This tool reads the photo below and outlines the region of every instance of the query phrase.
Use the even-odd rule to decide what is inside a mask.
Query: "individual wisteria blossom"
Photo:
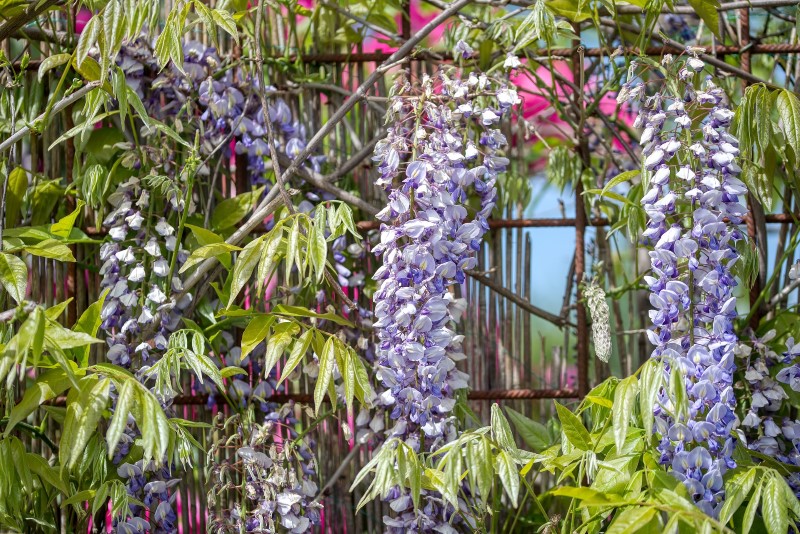
[[[630,74],[619,98],[640,101],[641,110],[635,126],[643,128],[641,138],[643,169],[649,184],[642,201],[648,220],[643,241],[653,249],[649,252],[652,272],[645,279],[650,290],[652,327],[647,336],[655,348],[651,356],[664,365],[664,377],[670,387],[661,388],[654,411],[661,463],[685,485],[697,506],[709,515],[716,516],[725,498],[722,475],[736,465],[732,457],[735,441],[734,430],[738,424],[733,383],[737,337],[732,326],[737,313],[732,268],[740,257],[735,246],[744,237],[738,227],[746,211],[741,201],[746,192],[737,162],[738,140],[727,131],[734,113],[726,105],[724,92],[709,77],[694,85],[706,65],[691,53],[683,60],[664,59],[664,74],[669,81],[655,94],[647,95],[642,82],[635,83]],[[679,406],[669,392],[682,379],[688,406]],[[669,87],[679,87],[680,94],[673,93]]]
[[[387,436],[401,438],[416,451],[430,451],[457,436],[452,415],[455,391],[467,387],[467,375],[456,368],[456,362],[463,359],[462,338],[451,329],[455,308],[450,286],[465,282],[465,270],[475,268],[483,234],[488,230],[487,218],[495,205],[497,175],[505,170],[508,160],[500,154],[507,142],[498,126],[503,115],[519,100],[514,89],[482,74],[471,73],[463,77],[454,71],[443,71],[434,77],[424,76],[420,82],[412,84],[405,76],[397,77],[389,104],[387,137],[376,145],[374,157],[380,176],[376,182],[387,192],[388,204],[377,216],[382,221],[380,243],[373,250],[383,261],[373,278],[380,284],[374,295],[375,330],[378,337],[377,374],[385,389],[378,400],[389,413],[393,424],[386,430]],[[448,520],[450,514],[439,495],[427,494],[419,514],[413,513],[411,497],[399,488],[388,498],[396,516],[384,518],[390,532],[453,532]],[[474,208],[467,201],[472,192],[479,198]]]
[[[756,452],[792,466],[800,466],[800,421],[792,417],[785,400],[789,399],[788,391],[800,392],[800,345],[791,337],[785,340],[785,352],[776,353],[771,346],[777,335],[776,330],[771,330],[759,338],[751,334],[750,339],[741,341],[736,354],[742,359],[745,371],[742,378],[749,392],[743,411],[742,428],[746,437],[748,448]],[[786,470],[786,479],[793,491],[800,499],[800,474]]]

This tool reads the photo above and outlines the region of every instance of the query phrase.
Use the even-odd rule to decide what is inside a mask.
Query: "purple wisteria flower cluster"
[[[496,180],[510,162],[500,154],[508,142],[498,127],[500,120],[519,100],[515,89],[477,72],[462,77],[452,70],[413,84],[402,75],[396,81],[389,104],[387,137],[377,144],[374,156],[380,176],[376,183],[387,191],[388,206],[377,215],[381,222],[381,241],[373,250],[384,262],[373,277],[380,284],[374,295],[374,327],[379,340],[377,348],[377,376],[385,388],[379,399],[394,422],[386,432],[388,436],[401,438],[416,451],[429,451],[456,437],[452,414],[455,390],[466,388],[468,376],[456,368],[456,362],[465,358],[461,348],[462,338],[449,327],[456,314],[450,287],[465,281],[465,270],[475,268],[483,234],[489,229],[487,221],[496,201]],[[398,488],[389,498],[396,516],[384,518],[391,532],[452,532],[441,496],[427,494],[420,514],[414,514],[411,497]],[[479,202],[471,206],[467,196],[474,190]]]
[[[271,184],[267,177],[270,152],[261,104],[258,94],[260,81],[243,68],[221,68],[224,62],[213,48],[192,40],[183,45],[184,58],[183,72],[172,64],[163,70],[159,69],[151,45],[143,38],[123,47],[118,61],[128,83],[139,95],[150,115],[161,120],[177,121],[186,127],[197,123],[201,131],[201,153],[208,154],[225,142],[221,152],[224,158],[234,154],[246,157],[248,174],[253,185]],[[288,103],[277,95],[274,87],[267,87],[266,91],[272,97],[267,114],[272,122],[277,151],[292,160],[305,148],[307,138],[306,127],[295,116]],[[308,168],[318,173],[325,158],[321,155],[313,155],[305,162]],[[312,195],[309,200],[318,201],[319,195]]]
[[[783,401],[789,399],[786,387],[795,392],[800,392],[800,344],[795,343],[794,338],[790,336],[785,343],[785,351],[780,354],[771,349],[770,345],[777,335],[775,330],[771,330],[759,338],[751,334],[751,340],[744,341],[738,346],[737,355],[742,358],[745,371],[743,378],[749,392],[749,403],[742,424],[749,449],[789,465],[800,466],[800,420],[791,417]],[[800,499],[800,473],[787,471],[786,480]]]
[[[175,191],[168,193],[163,204],[135,177],[119,185],[109,199],[113,209],[103,222],[108,229],[110,240],[101,246],[101,288],[107,291],[100,316],[108,345],[107,357],[112,363],[133,370],[141,382],[146,382],[145,372],[167,347],[169,335],[177,329],[182,315],[193,301],[190,293],[182,294],[183,285],[177,273],[189,254],[181,248],[170,221],[185,209],[190,209]],[[118,474],[125,482],[130,495],[146,506],[131,505],[129,517],[115,525],[119,532],[139,532],[140,525],[152,523],[152,533],[177,533],[176,515],[172,507],[177,493],[170,494],[169,489],[180,481],[172,476],[172,466],[140,461],[133,464],[127,463],[126,458],[140,432],[131,417],[114,453],[113,462],[118,465]],[[157,394],[165,410],[170,410],[172,399]]]
[[[282,531],[297,533],[307,532],[320,523],[320,505],[312,501],[316,497],[318,476],[314,451],[317,443],[309,436],[299,437],[294,403],[282,404],[269,400],[276,393],[278,368],[273,368],[265,379],[261,362],[266,348],[263,342],[243,359],[230,333],[222,332],[225,356],[219,367],[237,366],[245,370],[249,379],[235,378],[227,383],[227,395],[242,408],[252,407],[252,413],[261,423],[255,423],[246,450],[237,455],[246,476],[244,496],[255,505],[251,508],[236,507],[212,518],[220,532],[275,532],[275,525],[281,525]],[[205,381],[203,385],[196,385],[197,391],[209,393],[207,409],[217,409],[217,390],[211,381]],[[226,487],[223,470],[224,461],[212,469],[214,491]],[[277,447],[285,442],[293,442],[290,448]],[[241,426],[236,431],[237,436],[246,435]],[[267,453],[270,462],[262,461]]]
[[[740,257],[735,245],[744,237],[738,227],[746,211],[741,202],[747,187],[737,177],[741,170],[737,164],[738,140],[727,131],[734,114],[726,105],[724,92],[708,77],[696,90],[694,79],[702,75],[704,62],[690,54],[684,60],[665,59],[665,75],[677,85],[665,83],[660,91],[646,96],[644,83],[628,80],[620,94],[620,99],[641,101],[641,110],[635,125],[643,128],[641,139],[646,186],[642,203],[648,219],[643,241],[649,245],[652,273],[645,278],[650,290],[652,327],[647,336],[655,348],[651,355],[664,365],[664,376],[669,386],[660,390],[654,412],[662,464],[687,487],[695,503],[708,515],[716,516],[724,500],[723,474],[736,465],[732,457],[735,442],[734,431],[738,423],[733,385],[734,355],[738,339],[732,327],[737,314],[732,268]],[[684,395],[687,400],[685,407],[675,401]],[[685,386],[685,393],[675,394],[672,390]],[[681,94],[674,94],[669,87],[679,87]]]

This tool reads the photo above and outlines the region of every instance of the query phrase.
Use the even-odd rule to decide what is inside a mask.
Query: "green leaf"
[[[70,494],[69,488],[59,475],[58,469],[50,466],[44,458],[38,454],[29,453],[25,454],[26,466],[30,472],[39,477],[41,481],[53,486],[65,496]]]
[[[101,27],[100,15],[94,15],[85,26],[81,34],[75,51],[76,59],[76,66],[81,67],[88,56],[90,50],[97,40]]]
[[[248,243],[239,254],[233,267],[230,295],[228,302],[228,308],[232,305],[240,292],[249,280],[261,255],[260,249],[263,244],[263,235],[262,237]]]
[[[218,257],[223,264],[222,258],[226,257],[229,258],[231,252],[243,250],[239,247],[223,242],[219,243],[214,243],[202,246],[195,250],[189,257],[179,271],[179,273],[183,273],[197,264],[211,257]]]
[[[711,31],[716,35],[718,39],[722,38],[719,34],[719,14],[717,10],[720,6],[718,0],[688,0],[688,2],[709,29]]]
[[[114,454],[120,438],[128,423],[128,417],[133,408],[133,404],[136,399],[136,393],[134,384],[130,381],[125,381],[119,390],[117,402],[113,415],[106,433],[106,439],[108,447],[108,457],[112,458]]]
[[[640,383],[639,408],[644,428],[647,438],[652,436],[654,421],[654,411],[657,394],[660,389],[663,378],[663,372],[661,363],[652,359],[645,363],[640,374],[641,378]]]
[[[217,204],[211,215],[210,224],[212,229],[217,232],[234,226],[240,222],[245,216],[249,212],[255,207],[264,190],[264,185],[251,192],[243,193],[231,198],[226,199]]]
[[[495,469],[508,496],[511,501],[512,506],[516,508],[519,493],[520,485],[519,473],[511,456],[507,451],[502,450],[497,454]]]
[[[308,240],[309,256],[313,265],[317,283],[321,282],[323,278],[325,270],[327,258],[327,243],[322,231],[316,226],[312,226]]]
[[[511,408],[506,407],[506,410],[517,432],[528,446],[535,452],[543,451],[551,445],[551,437],[546,427],[540,423]]]
[[[220,373],[221,378],[227,378],[238,375],[248,375],[248,372],[240,367],[232,366],[221,368]]]
[[[70,386],[71,382],[66,372],[62,369],[54,369],[41,374],[33,385],[27,388],[21,401],[14,406],[9,415],[4,434],[4,437],[7,437],[16,424],[25,419],[41,405],[45,402],[56,397],[66,391]]]
[[[559,403],[554,401],[556,408],[558,417],[561,423],[563,432],[571,444],[580,450],[587,451],[591,450],[593,446],[591,436],[579,418],[568,409]]]
[[[0,282],[8,293],[18,304],[22,303],[25,298],[27,285],[27,276],[28,274],[27,267],[23,261],[17,257],[3,252],[0,255]]]
[[[224,10],[220,9],[214,9],[211,13],[212,17],[219,27],[232,36],[237,44],[239,43],[238,30],[235,22],[231,14]]]
[[[791,91],[783,90],[779,92],[776,103],[779,117],[780,117],[787,147],[791,149],[794,160],[794,165],[797,166],[799,162],[797,152],[800,148],[800,101]]]
[[[249,322],[242,335],[241,356],[242,362],[253,349],[266,338],[274,321],[274,317],[266,314],[258,314]]]
[[[103,12],[103,33],[104,37],[107,42],[108,54],[108,59],[111,60],[115,59],[123,40],[127,23],[124,10],[119,0],[111,0],[106,6]]]
[[[97,301],[88,307],[81,315],[73,327],[73,332],[81,332],[91,336],[95,336],[102,322],[101,313],[104,301],[109,291],[104,291]],[[76,358],[80,367],[85,367],[88,363],[91,347],[88,345],[82,347],[73,349],[72,353]]]
[[[644,506],[635,506],[625,509],[616,515],[612,523],[606,531],[606,534],[632,534],[639,531],[640,528],[644,526],[657,514],[656,508]]]
[[[750,532],[761,497],[763,485],[763,479],[757,486],[746,508],[742,521],[741,532]]]
[[[69,460],[66,467],[71,470],[82,455],[90,439],[97,431],[97,425],[108,402],[110,390],[110,379],[105,378],[96,382],[90,390],[87,386],[82,392],[79,399],[81,410],[80,414],[74,422],[77,426],[74,432],[74,437],[70,445]]]
[[[287,243],[287,247],[285,259],[285,280],[290,280],[291,271],[296,262],[301,278],[303,269],[302,265],[296,260],[299,256],[300,220],[295,218],[294,223],[289,231],[289,237]]]
[[[749,469],[737,472],[726,482],[725,487],[726,500],[721,509],[719,519],[722,524],[727,524],[741,506],[745,499],[749,496],[756,478],[756,468]]]
[[[84,502],[88,501],[92,499],[96,493],[96,490],[84,490],[74,494],[67,499],[62,502],[62,507],[75,504],[80,504]]]
[[[284,367],[280,378],[277,385],[279,385],[291,374],[307,353],[312,341],[314,333],[314,329],[308,329],[301,336],[294,344],[291,350],[290,355]]]
[[[783,534],[787,532],[789,523],[787,506],[784,500],[784,492],[778,477],[777,473],[773,472],[767,478],[764,489],[762,503],[762,513],[765,525],[769,534]]]
[[[636,376],[632,375],[619,382],[617,385],[614,396],[614,405],[612,409],[613,428],[617,452],[621,454],[624,445],[627,438],[629,424],[633,411],[639,386]]]
[[[686,392],[684,373],[680,365],[674,364],[671,369],[669,384],[670,397],[673,401],[676,419],[681,420],[688,412],[688,400]]]
[[[23,201],[28,187],[28,177],[25,171],[22,167],[17,167],[10,172],[7,177],[8,182],[6,194],[6,228],[11,229],[18,225],[21,220],[22,216],[21,210],[23,205]],[[2,168],[0,168],[0,178],[2,178]]]
[[[25,246],[24,250],[30,254],[63,262],[74,262],[75,259],[69,247],[62,243],[54,239],[45,239],[39,243]]]
[[[267,377],[293,339],[292,334],[288,331],[283,332],[277,333],[270,337],[267,343],[264,367],[265,376]]]
[[[503,414],[498,404],[494,403],[491,408],[491,431],[492,437],[495,441],[503,450],[515,452],[517,449],[509,423]]]
[[[754,164],[745,161],[742,167],[741,178],[749,190],[758,200],[764,207],[768,211],[772,209],[773,199],[773,182],[773,176],[764,169],[760,168]]]
[[[614,187],[620,184],[628,182],[633,180],[637,176],[641,173],[637,168],[636,170],[632,170],[623,172],[619,174],[610,180],[603,188],[600,194],[604,195]]]
[[[66,350],[103,342],[101,340],[85,333],[64,328],[56,322],[50,321],[47,325],[45,332],[46,339],[48,342],[48,347],[60,350]]]
[[[38,70],[38,80],[41,82],[45,74],[54,68],[61,66],[61,65],[69,63],[71,59],[71,54],[61,53],[63,54],[56,54],[48,56],[42,60]]]
[[[317,380],[314,391],[315,413],[317,415],[329,383],[331,380],[334,367],[335,357],[335,345],[333,336],[329,336],[324,345],[322,352],[319,356],[319,370]]]
[[[50,228],[50,232],[55,235],[64,238],[68,238],[70,235],[78,216],[81,212],[85,204],[84,200],[78,200],[76,208],[72,212],[55,223],[52,224]]]

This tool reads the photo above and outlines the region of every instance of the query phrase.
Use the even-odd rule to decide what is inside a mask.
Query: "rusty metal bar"
[[[392,52],[381,52],[350,53],[314,53],[289,56],[292,61],[299,59],[307,63],[334,63],[347,62],[351,63],[380,62],[384,61],[391,56]],[[800,53],[800,43],[796,44],[754,44],[747,48],[736,46],[719,46],[695,47],[705,49],[705,53],[721,56],[730,55],[747,54],[751,55],[762,54]],[[448,52],[434,52],[420,51],[411,55],[411,59],[431,61],[451,60],[453,55]],[[686,50],[680,47],[666,45],[649,47],[644,50],[644,55],[659,57],[667,53],[680,54]],[[556,57],[567,59],[571,57],[573,50],[569,47],[549,50],[544,49],[532,51],[531,57],[543,56]],[[584,48],[584,57],[593,57],[608,56],[617,49],[601,48]],[[28,70],[38,70],[41,60],[30,60]],[[623,52],[638,55],[640,50],[636,47],[625,47]],[[15,69],[19,67],[19,62],[14,62]],[[278,57],[266,57],[265,59],[278,59]]]
[[[515,389],[477,390],[467,392],[468,400],[502,400],[525,399],[554,399],[563,398],[568,399],[579,398],[578,391],[573,389],[532,389],[523,388]],[[285,393],[281,394],[275,393],[265,401],[270,402],[286,403],[290,401],[309,404],[314,402],[313,395],[304,393]],[[199,394],[195,395],[181,395],[174,398],[171,404],[179,406],[206,405],[209,400],[209,394]],[[53,406],[66,406],[66,396],[59,396],[43,404]],[[223,404],[227,401],[220,395],[215,397],[215,402]],[[329,402],[327,396],[323,402]]]
[[[576,223],[576,218],[532,218],[528,219],[488,219],[489,229],[516,228],[551,228],[574,227]],[[767,224],[791,224],[800,221],[800,214],[782,213],[768,214],[764,218]],[[370,220],[372,221],[359,221],[356,225],[358,230],[363,231],[374,230],[380,228],[380,221]],[[611,221],[605,218],[591,218],[586,221],[586,227],[606,227],[612,225]],[[88,227],[84,230],[88,236],[97,237],[103,237],[107,232],[105,228],[99,230],[95,227]],[[257,228],[251,233],[256,234],[265,232],[262,228]],[[745,217],[745,223],[750,218]]]

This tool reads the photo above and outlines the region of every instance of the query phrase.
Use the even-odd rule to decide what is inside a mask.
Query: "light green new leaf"
[[[71,470],[80,458],[91,437],[97,432],[97,425],[108,402],[111,382],[107,377],[96,382],[90,390],[87,386],[81,394],[79,401],[82,406],[80,416],[73,422],[76,426],[74,433],[74,438],[70,445],[71,452],[66,467]]]
[[[614,396],[614,404],[612,410],[612,415],[614,435],[617,452],[621,453],[624,444],[627,438],[628,428],[633,411],[639,386],[638,381],[634,374],[618,382]]]
[[[800,163],[796,151],[800,149],[800,101],[792,92],[785,90],[781,90],[777,98],[776,105],[781,122],[787,146],[791,148],[795,159],[794,164],[796,167]]]
[[[309,247],[309,256],[313,265],[317,283],[321,282],[324,275],[327,258],[327,243],[323,234],[317,226],[312,226],[308,239]]]
[[[761,497],[763,486],[763,478],[756,486],[755,490],[751,495],[750,501],[746,507],[741,526],[741,532],[750,532]]]
[[[284,331],[285,332],[276,333],[268,339],[267,343],[264,367],[265,376],[268,376],[283,354],[285,350],[292,341],[293,337],[292,333]]]
[[[64,328],[59,324],[53,321],[49,321],[46,327],[45,333],[45,337],[48,342],[48,347],[60,350],[67,350],[98,343],[102,343],[102,341],[89,334]]]
[[[336,357],[335,352],[335,345],[333,336],[329,336],[325,343],[321,354],[319,354],[319,368],[317,380],[314,391],[315,414],[319,414],[319,409],[328,387],[329,382],[331,381]]]
[[[353,323],[334,313],[327,313],[321,314],[304,307],[279,304],[274,307],[273,312],[275,314],[293,317],[304,317],[320,319],[330,321],[342,326],[353,327]]]
[[[234,38],[234,40],[238,45],[239,41],[238,32],[236,23],[231,14],[224,10],[220,9],[214,9],[211,13],[213,19],[217,24],[220,27]]]
[[[64,53],[60,54],[56,54],[48,56],[42,60],[38,70],[38,80],[41,82],[45,74],[54,68],[70,62],[71,58],[71,54]]]
[[[657,510],[653,507],[641,506],[633,506],[625,509],[616,515],[612,523],[606,531],[606,534],[632,534],[637,532],[643,527],[657,514]]]
[[[505,451],[501,451],[497,454],[495,468],[498,475],[505,490],[511,501],[512,506],[516,508],[520,487],[520,482],[519,475],[514,462],[509,453]]]
[[[783,489],[776,473],[770,473],[770,476],[765,476],[766,480],[764,487],[762,503],[762,514],[767,531],[771,534],[783,534],[787,532],[789,522],[787,505],[784,501],[784,494]]]
[[[106,433],[106,437],[108,448],[108,457],[112,459],[122,434],[126,427],[128,422],[128,417],[133,408],[133,404],[136,399],[136,391],[133,381],[125,381],[119,390],[117,402],[113,415]]]
[[[290,352],[290,355],[284,367],[280,378],[278,384],[279,385],[291,374],[307,353],[313,338],[315,330],[313,329],[309,329],[303,333],[299,339],[294,344]]]
[[[108,290],[105,290],[101,295],[98,300],[88,307],[82,314],[73,327],[72,331],[88,334],[90,336],[95,336],[102,322],[101,313],[102,309]],[[82,347],[73,349],[72,353],[76,358],[80,367],[84,367],[88,364],[88,360],[91,348],[89,344]]]
[[[240,253],[237,258],[231,275],[232,277],[230,295],[227,306],[230,307],[235,301],[243,287],[247,284],[258,261],[261,255],[261,248],[263,245],[263,235],[262,237],[248,243]]]
[[[69,247],[62,243],[54,239],[46,239],[36,244],[24,246],[24,250],[30,254],[41,257],[52,259],[63,262],[74,262],[75,259]]]
[[[266,338],[275,319],[272,315],[264,314],[258,314],[249,322],[242,335],[241,354],[241,360],[244,360],[256,346]]]
[[[581,450],[586,451],[591,450],[593,446],[591,436],[579,418],[568,409],[559,403],[554,401],[556,408],[558,417],[561,423],[563,431],[567,439],[572,445]]]
[[[756,468],[750,468],[736,473],[726,482],[725,487],[726,500],[720,511],[719,519],[722,524],[727,524],[744,501],[750,494],[756,478]]]
[[[639,407],[644,429],[648,438],[652,435],[654,423],[654,411],[656,399],[659,390],[663,379],[663,369],[660,362],[652,359],[645,363],[640,374],[641,378],[640,383]]]
[[[81,212],[85,204],[84,200],[78,200],[76,208],[72,212],[51,225],[50,232],[55,235],[64,238],[68,238],[74,226],[78,216]]]
[[[517,449],[510,426],[507,419],[503,414],[498,404],[494,403],[491,408],[491,433],[492,437],[495,441],[503,450],[515,452]]]
[[[88,56],[90,50],[97,40],[101,27],[101,19],[100,15],[94,15],[86,25],[81,33],[75,53],[77,66],[80,67]]]
[[[26,453],[25,458],[26,467],[31,473],[39,477],[42,482],[45,482],[59,491],[65,496],[70,494],[69,489],[63,479],[60,477],[57,469],[49,465],[45,459],[40,454]]]
[[[5,253],[0,253],[0,282],[11,297],[19,304],[25,299],[27,284],[27,276],[28,274],[27,267],[23,261],[17,257],[13,255]]]
[[[220,257],[221,263],[225,263],[221,258],[229,258],[231,252],[243,250],[240,247],[223,242],[218,243],[214,243],[202,246],[195,250],[189,257],[179,271],[179,273],[183,273],[197,264],[202,262],[207,259],[213,257]]]

